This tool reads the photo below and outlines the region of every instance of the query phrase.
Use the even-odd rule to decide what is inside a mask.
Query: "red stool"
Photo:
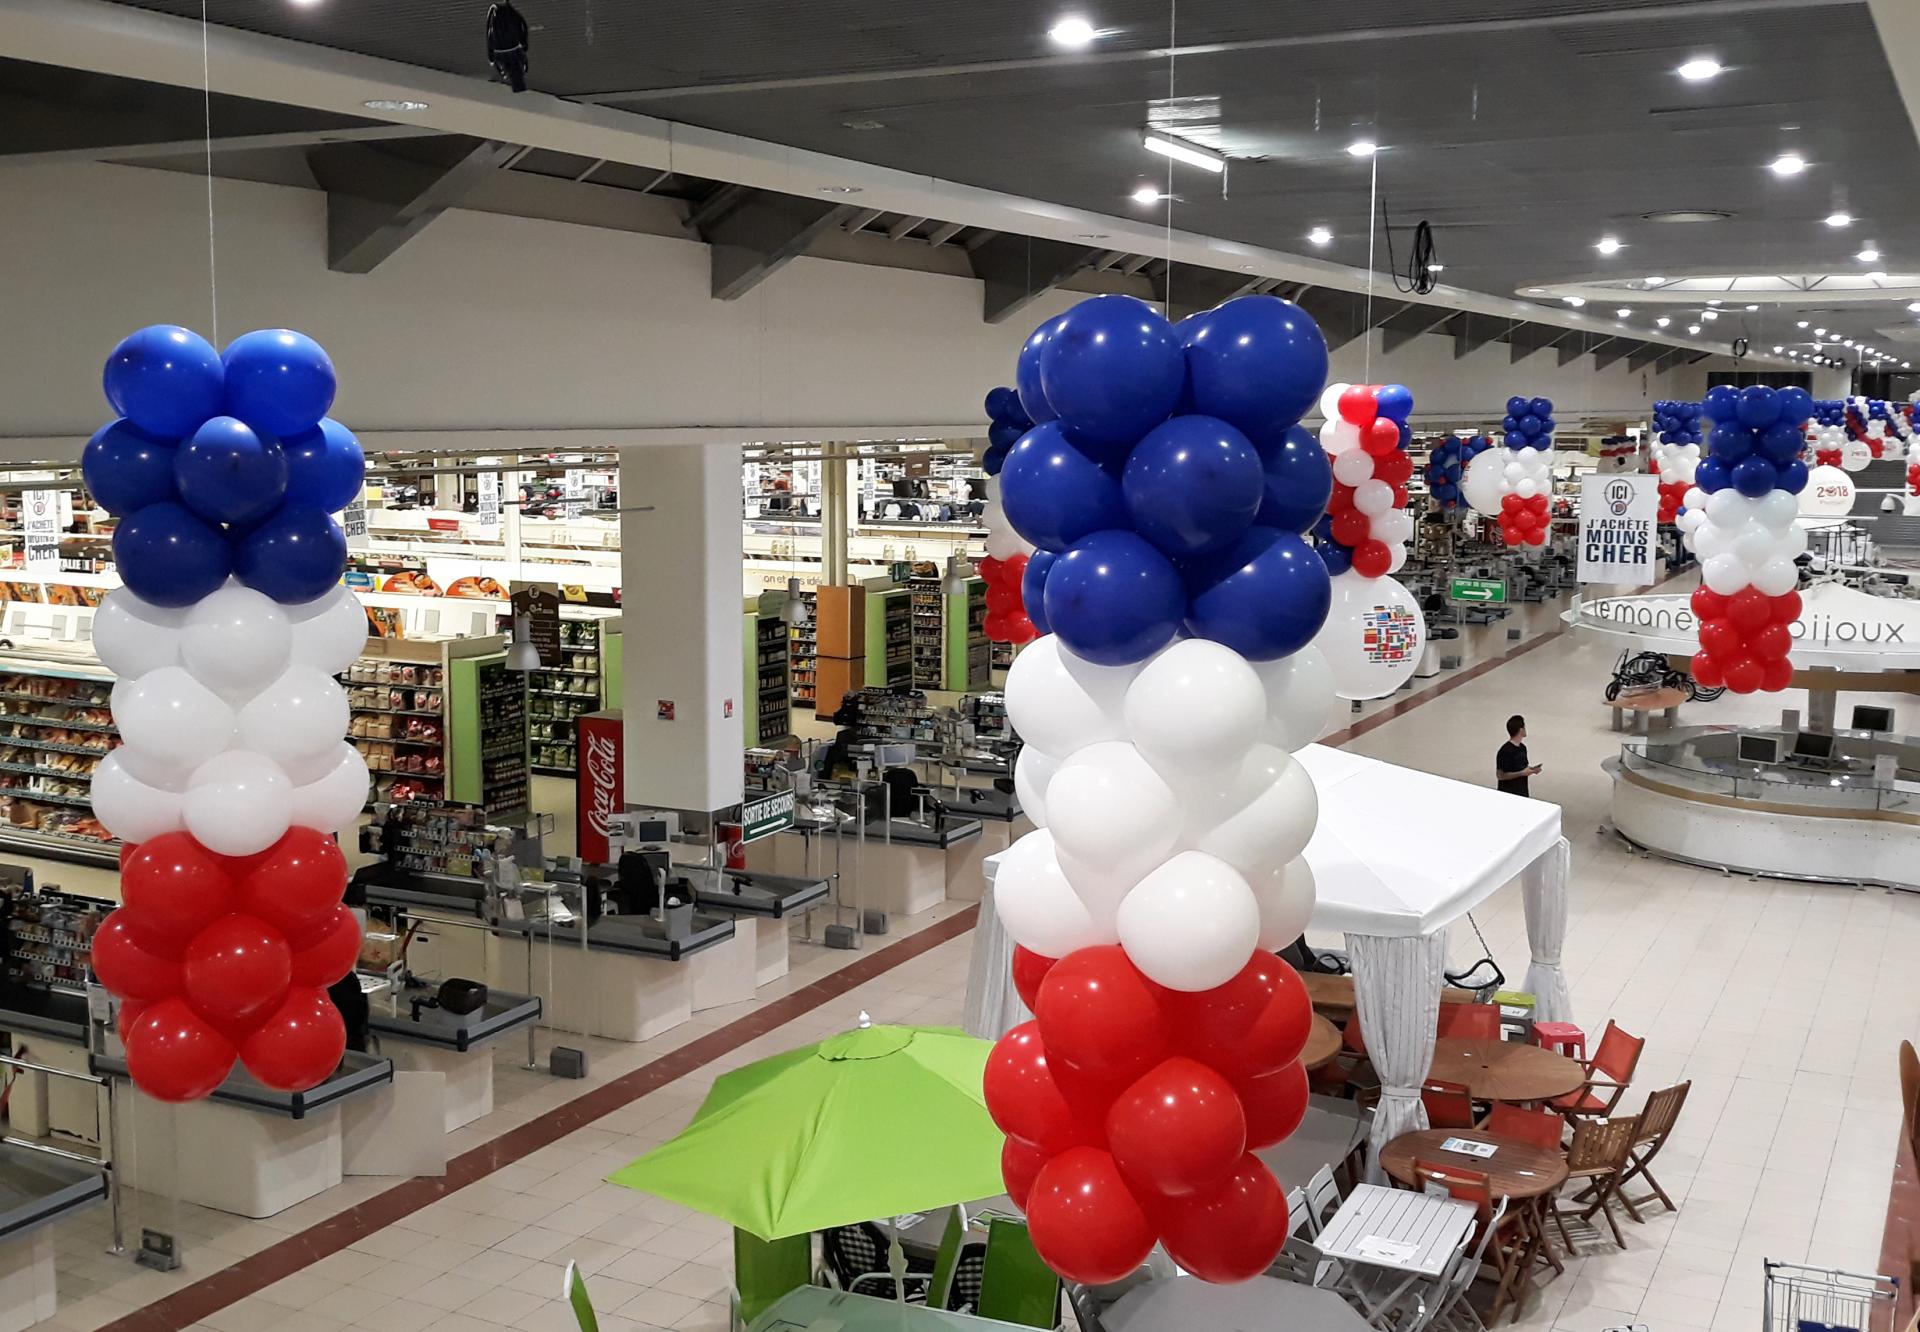
[[[1568,1057],[1584,1062],[1586,1057],[1584,1032],[1576,1024],[1563,1022],[1536,1022],[1532,1023],[1532,1035],[1533,1043],[1543,1048],[1554,1050]]]

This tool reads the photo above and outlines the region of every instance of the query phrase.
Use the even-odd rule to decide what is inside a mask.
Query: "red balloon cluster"
[[[211,853],[183,830],[154,837],[122,853],[123,905],[103,920],[92,940],[92,968],[105,987],[121,1001],[120,1032],[133,1082],[158,1100],[176,1102],[204,1098],[227,1077],[237,1057],[262,1084],[287,1091],[314,1087],[335,1069],[345,1048],[345,1024],[325,991],[353,969],[362,942],[358,920],[342,903],[349,868],[331,836],[296,826],[265,852],[240,859]]]
[[[990,1057],[983,1084],[988,1110],[1006,1136],[1002,1173],[1010,1196],[1026,1212],[1033,1241],[1050,1268],[1070,1280],[1096,1284],[1116,1281],[1138,1268],[1158,1240],[1181,1268],[1210,1282],[1242,1281],[1263,1272],[1280,1252],[1287,1230],[1288,1211],[1280,1185],[1253,1151],[1282,1141],[1298,1127],[1308,1103],[1307,1077],[1298,1059],[1311,1027],[1311,1004],[1296,973],[1278,958],[1260,951],[1234,979],[1213,990],[1191,993],[1168,990],[1146,979],[1117,945],[1084,948],[1055,961],[1017,949],[1013,968],[1016,987],[1037,1017],[1001,1038]]]
[[[1661,481],[1658,485],[1658,506],[1657,522],[1661,524],[1670,524],[1674,522],[1683,503],[1685,495],[1691,487],[1691,483],[1680,481]]]
[[[1002,561],[988,555],[976,565],[987,586],[985,631],[990,641],[1023,644],[1038,636],[1038,631],[1026,612],[1023,593],[1023,581],[1029,561],[1029,555],[1021,554]]]
[[[1920,463],[1910,463],[1907,469],[1907,481],[1910,495],[1920,496]]]
[[[1543,495],[1525,498],[1513,493],[1502,496],[1499,526],[1505,544],[1510,547],[1522,545],[1543,546],[1547,539],[1550,521],[1550,497]]]
[[[1770,597],[1751,585],[1728,596],[1702,586],[1693,591],[1690,605],[1700,622],[1699,635],[1700,649],[1692,657],[1691,670],[1696,681],[1704,687],[1724,686],[1736,693],[1775,692],[1788,688],[1794,671],[1788,658],[1793,644],[1791,627],[1802,611],[1802,601],[1798,591]]]
[[[1400,420],[1380,412],[1380,398],[1384,385],[1350,385],[1336,401],[1340,417],[1358,429],[1361,450],[1336,457],[1336,476],[1328,506],[1331,540],[1348,550],[1352,570],[1365,578],[1380,578],[1392,572],[1395,552],[1405,537],[1382,532],[1383,511],[1369,514],[1355,505],[1356,490],[1376,480],[1391,488],[1392,502],[1389,511],[1406,509],[1414,466],[1403,442],[1407,434]],[[1409,411],[1412,399],[1403,388],[1392,389]],[[1396,407],[1400,418],[1407,412]]]

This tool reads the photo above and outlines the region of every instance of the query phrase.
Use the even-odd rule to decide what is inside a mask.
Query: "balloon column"
[[[1882,459],[1899,460],[1905,456],[1913,434],[1911,420],[1899,405],[1855,395],[1844,403],[1844,443],[1840,465],[1849,471],[1861,471],[1869,462]]]
[[[987,1106],[1004,1132],[1003,1175],[1047,1264],[1074,1281],[1108,1282],[1133,1271],[1158,1240],[1186,1270],[1211,1281],[1247,1280],[1271,1264],[1288,1230],[1283,1191],[1252,1151],[1286,1138],[1305,1112],[1307,1085],[1299,1060],[1311,1013],[1300,979],[1269,952],[1300,936],[1313,905],[1312,874],[1301,857],[1318,815],[1314,784],[1291,752],[1313,740],[1328,721],[1334,673],[1315,645],[1331,596],[1327,567],[1303,537],[1323,515],[1333,482],[1326,452],[1297,423],[1324,385],[1328,355],[1320,330],[1300,308],[1273,296],[1240,296],[1175,327],[1133,297],[1094,296],[1038,328],[1019,357],[1020,396],[1037,425],[1013,447],[1002,473],[1006,513],[1037,548],[1025,575],[1028,612],[1046,634],[1016,657],[1005,688],[1010,720],[1025,743],[1014,776],[1022,806],[1038,826],[1001,856],[994,902],[1017,948],[1013,979],[1037,1017],[997,1043],[985,1076]]]
[[[355,819],[367,797],[367,767],[345,738],[349,707],[334,678],[365,646],[366,616],[340,582],[347,548],[332,516],[361,492],[365,460],[351,432],[325,416],[336,390],[333,365],[315,341],[287,329],[240,336],[222,354],[186,328],[154,325],[116,346],[104,369],[105,395],[119,416],[87,443],[82,474],[96,501],[118,518],[113,554],[124,586],[107,595],[93,619],[93,644],[118,679],[110,702],[124,744],[102,760],[92,783],[94,814],[122,841],[122,906],[103,921],[93,940],[93,970],[120,1002],[120,1028],[133,1081],[153,1097],[174,1102],[207,1096],[240,1059],[259,1082],[290,1091],[314,1086],[334,1070],[344,1047],[345,1029],[325,990],[351,970],[361,943],[356,917],[341,904],[348,867],[331,834]]]
[[[1482,516],[1498,519],[1501,536],[1507,545],[1545,545],[1550,525],[1552,404],[1547,398],[1510,397],[1503,423],[1505,450],[1490,450],[1470,464],[1462,483],[1462,493],[1471,507]]]
[[[1335,577],[1352,570],[1366,578],[1378,578],[1402,568],[1414,524],[1405,510],[1413,467],[1407,449],[1411,438],[1406,422],[1414,404],[1411,392],[1401,385],[1354,385],[1335,383],[1326,389],[1319,404],[1326,419],[1319,433],[1320,444],[1331,458],[1334,480],[1326,516],[1315,527],[1316,546]]]
[[[989,640],[1019,645],[1030,641],[1040,633],[1024,605],[1023,582],[1033,548],[1008,523],[997,501],[990,501],[982,518],[988,527],[987,554],[977,567],[987,586],[987,616],[984,627]],[[985,405],[991,421],[988,444],[981,466],[990,478],[999,476],[1009,450],[1031,425],[1014,388],[1002,386],[989,391]]]
[[[1692,486],[1700,455],[1700,403],[1664,401],[1654,404],[1654,428],[1656,437],[1650,448],[1651,461],[1658,479],[1659,510],[1656,520],[1660,523],[1671,523],[1676,520],[1687,492]]]
[[[1467,438],[1448,436],[1435,442],[1431,449],[1426,475],[1430,492],[1435,502],[1448,511],[1465,503],[1460,484],[1464,471],[1474,457],[1491,447],[1491,442],[1481,435]]]
[[[1811,399],[1804,389],[1751,386],[1738,390],[1722,385],[1710,390],[1702,407],[1713,424],[1708,437],[1709,454],[1698,466],[1683,525],[1702,561],[1702,585],[1693,592],[1692,608],[1700,620],[1699,649],[1692,661],[1693,675],[1703,687],[1725,686],[1737,693],[1784,690],[1791,681],[1791,627],[1802,610],[1795,557],[1806,549],[1806,531],[1794,525],[1799,506],[1795,496],[1808,485],[1809,471],[1800,456]]]

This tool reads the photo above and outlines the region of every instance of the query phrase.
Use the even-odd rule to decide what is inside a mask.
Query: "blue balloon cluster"
[[[1464,438],[1449,436],[1435,442],[1430,452],[1426,478],[1432,499],[1446,509],[1455,508],[1464,502],[1460,487],[1465,468],[1475,456],[1492,446],[1492,441],[1483,436]]]
[[[1653,405],[1653,427],[1660,442],[1668,444],[1699,444],[1703,442],[1701,427],[1701,403],[1670,401],[1656,401]]]
[[[1509,398],[1502,424],[1505,446],[1510,449],[1531,448],[1546,450],[1552,447],[1551,436],[1556,424],[1552,418],[1553,405],[1551,400],[1541,397],[1530,398],[1517,395]]]
[[[1815,400],[1812,405],[1811,420],[1820,426],[1842,426],[1846,424],[1847,403],[1842,400]]]
[[[1710,495],[1730,486],[1743,495],[1757,499],[1778,488],[1798,494],[1808,482],[1808,469],[1801,457],[1804,443],[1803,427],[1812,410],[1813,400],[1803,388],[1779,389],[1758,385],[1738,389],[1722,384],[1710,389],[1702,406],[1703,421],[1707,422],[1707,452],[1696,472],[1695,485]]]
[[[1017,389],[1001,385],[990,391],[985,398],[985,409],[990,421],[988,435],[989,443],[982,460],[983,470],[990,476],[996,476],[1001,472],[1007,455],[1013,446],[1035,424],[1022,405]]]
[[[244,334],[219,353],[199,335],[178,326],[154,325],[129,335],[110,354],[103,372],[104,395],[119,417],[92,436],[82,454],[82,475],[95,501],[119,519],[114,538],[114,560],[123,582],[139,599],[165,608],[190,606],[216,590],[231,576],[283,604],[310,602],[338,583],[346,561],[345,534],[331,516],[355,499],[364,483],[364,455],[351,432],[326,416],[336,392],[335,371],[325,351],[309,337],[285,328]]]
[[[1309,643],[1327,616],[1331,591],[1326,567],[1303,536],[1323,515],[1333,486],[1330,463],[1314,435],[1297,426],[1325,383],[1329,355],[1321,331],[1304,310],[1278,297],[1245,295],[1171,326],[1152,306],[1127,295],[1092,297],[1040,325],[1019,352],[1014,392],[1031,425],[1006,452],[1000,472],[1002,505],[1010,525],[1035,547],[1022,584],[1026,611],[1041,632],[1054,632],[1074,655],[1108,666],[1139,662],[1183,632],[1221,642],[1252,660],[1284,657]],[[995,423],[1013,420],[1002,389],[987,398]]]

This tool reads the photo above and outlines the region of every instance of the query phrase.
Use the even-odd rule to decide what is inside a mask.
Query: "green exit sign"
[[[1505,580],[1475,579],[1454,579],[1450,581],[1449,599],[1459,602],[1490,603],[1503,604],[1507,601]]]

